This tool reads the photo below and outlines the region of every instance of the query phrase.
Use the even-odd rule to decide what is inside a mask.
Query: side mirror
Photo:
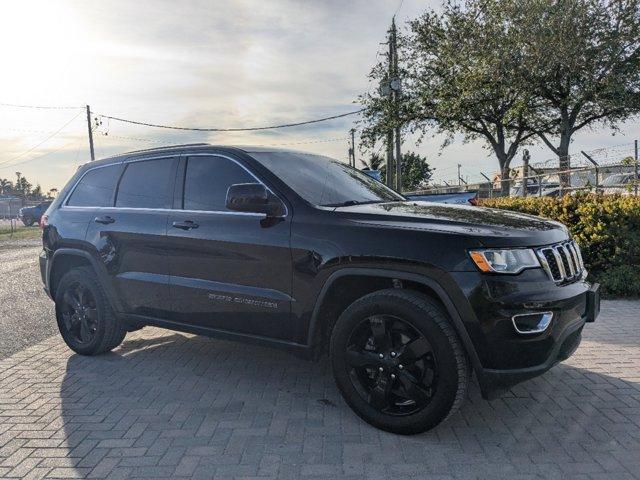
[[[226,206],[229,210],[241,212],[264,213],[268,217],[280,217],[285,215],[285,208],[279,198],[269,192],[264,185],[257,183],[246,183],[244,184],[237,184],[231,185],[228,189],[226,197]]]

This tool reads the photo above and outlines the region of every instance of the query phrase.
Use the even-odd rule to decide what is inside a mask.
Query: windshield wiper
[[[372,200],[364,201],[348,200],[343,202],[330,204],[324,204],[320,206],[331,207],[341,207],[359,205],[378,203],[382,203],[385,201],[383,200]]]

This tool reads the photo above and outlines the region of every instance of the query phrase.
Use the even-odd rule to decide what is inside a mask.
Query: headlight
[[[487,249],[481,250],[470,251],[470,256],[479,269],[483,272],[492,272],[499,273],[516,274],[527,268],[535,268],[541,266],[533,250],[529,249]]]

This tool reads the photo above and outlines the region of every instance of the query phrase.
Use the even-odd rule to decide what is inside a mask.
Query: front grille
[[[567,283],[583,277],[585,269],[581,253],[578,245],[572,240],[546,247],[538,248],[536,252],[544,269],[552,280],[557,283]]]

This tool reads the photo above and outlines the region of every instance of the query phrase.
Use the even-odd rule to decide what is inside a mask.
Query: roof
[[[305,153],[291,149],[286,149],[274,147],[267,147],[251,145],[218,145],[206,143],[195,143],[191,144],[181,144],[157,147],[121,153],[83,164],[78,168],[81,168],[89,164],[93,165],[108,164],[116,160],[126,158],[132,156],[141,156],[147,154],[160,153],[184,150],[185,149],[217,149],[238,150],[247,153],[276,152]]]

